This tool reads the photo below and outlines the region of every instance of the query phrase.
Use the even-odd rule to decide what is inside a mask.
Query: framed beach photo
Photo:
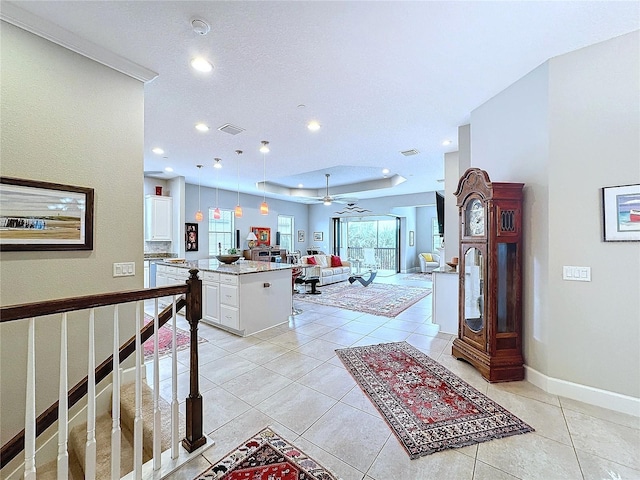
[[[627,185],[602,188],[603,228],[603,233],[604,241],[610,242],[615,241],[640,241],[640,184]]]
[[[313,235],[313,241],[315,242],[319,242],[323,241],[323,232],[314,232]]]
[[[94,189],[39,181],[4,177],[0,177],[0,251],[93,250]]]

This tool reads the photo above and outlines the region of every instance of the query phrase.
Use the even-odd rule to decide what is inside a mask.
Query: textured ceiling
[[[257,183],[263,180],[263,156],[258,151],[261,139],[270,141],[271,152],[266,155],[266,182],[293,188],[302,182],[305,189],[325,189],[325,173],[331,173],[331,185],[338,186],[381,178],[383,167],[407,180],[393,188],[357,192],[357,198],[368,198],[442,189],[443,153],[457,150],[457,127],[467,122],[471,111],[550,58],[640,28],[639,2],[454,2],[446,1],[402,2],[294,2],[88,1],[6,2],[23,9],[159,74],[145,86],[145,170],[154,171],[170,166],[189,183],[198,183],[197,164],[203,164],[202,185],[214,186],[213,157],[220,157],[224,166],[217,177],[221,188],[237,189],[237,161],[240,161],[240,191],[262,195]],[[188,63],[195,55],[206,55],[215,66],[210,75],[193,72]],[[196,35],[190,26],[193,18],[203,18],[212,26],[207,36]],[[234,136],[216,130],[226,122],[246,129]],[[316,133],[306,130],[306,121],[317,119],[323,127]],[[200,121],[212,128],[203,134],[193,128]],[[150,152],[157,145],[165,150],[164,158]],[[416,148],[420,154],[406,157],[399,152]],[[445,138],[454,141],[448,147],[441,146]],[[233,152],[239,148],[245,152],[239,157]]]

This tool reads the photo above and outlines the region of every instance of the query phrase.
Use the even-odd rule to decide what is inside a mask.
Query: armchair
[[[440,258],[439,254],[433,253],[419,253],[420,269],[421,273],[428,273],[440,266]]]

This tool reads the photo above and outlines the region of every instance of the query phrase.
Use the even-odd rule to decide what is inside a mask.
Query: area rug
[[[301,294],[296,294],[294,298],[301,301],[329,306],[333,306],[355,311],[388,317],[394,317],[431,293],[431,289],[420,287],[373,283],[365,288],[357,282],[351,285],[346,282],[341,282],[318,287],[321,295]]]
[[[160,357],[170,354],[172,349],[172,326],[168,323],[158,329],[159,358]],[[179,351],[189,347],[190,341],[190,333],[180,328],[176,327],[176,351]],[[152,357],[154,353],[154,346],[153,335],[143,344],[144,350],[144,359],[146,360]],[[144,321],[145,325],[153,321],[153,317],[145,313],[145,317]],[[207,340],[198,336],[198,342],[200,343]]]
[[[302,451],[267,427],[243,443],[222,459],[194,479],[196,480],[339,480],[334,475]]]
[[[383,416],[412,459],[447,449],[467,446],[495,439],[534,431],[531,427],[455,375],[450,371],[406,342],[398,342],[336,350],[337,354],[356,381]]]
[[[416,273],[410,274],[402,278],[402,280],[415,280],[426,281],[430,281],[432,280],[432,276],[431,272],[427,272],[429,273]]]

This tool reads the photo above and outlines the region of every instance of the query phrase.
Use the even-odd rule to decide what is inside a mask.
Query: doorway
[[[383,276],[393,275],[400,272],[400,218],[393,216],[365,216],[361,217],[345,217],[333,219],[334,235],[334,252],[352,262],[363,261],[365,248],[373,248],[375,253],[378,275]]]

